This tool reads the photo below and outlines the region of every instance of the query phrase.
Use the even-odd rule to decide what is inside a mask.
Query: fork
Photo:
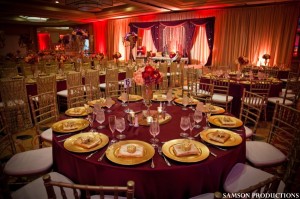
[[[93,155],[99,151],[100,150],[97,150],[95,151],[87,156],[86,155],[86,159],[88,159],[93,156]]]
[[[162,149],[159,145],[158,150],[159,155],[161,155],[164,159],[165,161],[168,166],[171,166],[171,163],[170,163],[162,152]]]

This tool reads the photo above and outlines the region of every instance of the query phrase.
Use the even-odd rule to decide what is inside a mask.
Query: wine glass
[[[159,123],[157,119],[153,120],[150,124],[149,130],[150,134],[154,137],[150,139],[151,142],[153,147],[157,147],[158,145],[156,144],[160,141],[155,137],[160,133],[160,128]]]
[[[183,116],[181,117],[180,126],[181,128],[184,132],[180,133],[180,136],[185,138],[188,137],[189,134],[184,131],[188,130],[190,125],[189,122],[190,124],[190,120],[189,116]]]
[[[118,141],[116,140],[114,134],[116,127],[116,116],[114,115],[110,115],[108,118],[109,127],[112,133],[112,138],[111,143],[114,143]]]
[[[95,119],[95,112],[94,114],[93,109],[88,115],[87,120],[89,121],[89,125],[91,129],[90,131],[92,132],[96,130],[93,129],[93,123]]]
[[[101,109],[97,111],[96,114],[96,121],[101,125],[97,127],[97,129],[101,129],[105,128],[105,126],[101,124],[105,121],[105,116],[104,109]]]
[[[184,107],[183,106],[182,110],[189,110],[185,107],[189,104],[189,97],[186,95],[184,95],[182,99],[182,103]]]
[[[190,133],[188,139],[194,139],[192,136],[192,132],[195,126],[195,124],[194,113],[190,113],[189,116],[190,121],[189,125]]]
[[[197,129],[201,127],[198,123],[202,121],[203,117],[202,112],[198,110],[195,110],[193,117],[194,117],[195,123],[195,128],[197,128]]]
[[[171,88],[167,93],[167,97],[168,105],[166,106],[171,106],[171,102],[173,99],[172,92]]]
[[[205,125],[204,129],[209,129],[209,118],[211,115],[211,113],[209,109],[206,113],[206,127]]]
[[[117,135],[117,138],[121,140],[122,139],[126,138],[127,137],[123,134],[122,134],[125,129],[125,119],[121,117],[117,117],[115,121],[116,125],[116,129],[120,134]]]

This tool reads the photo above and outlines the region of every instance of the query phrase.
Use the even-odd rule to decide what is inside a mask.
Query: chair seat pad
[[[58,91],[57,94],[59,96],[63,97],[67,97],[68,95],[68,91],[66,90],[60,90],[62,91]]]
[[[244,126],[245,130],[246,138],[248,138],[252,136],[253,134],[253,133],[252,129],[248,128],[250,127]]]
[[[283,104],[283,98],[279,97],[270,97],[269,99],[268,97],[268,102],[275,103],[275,105],[278,100],[279,104]],[[293,104],[293,102],[287,99],[286,98],[285,102],[284,106],[285,105],[289,106]]]
[[[268,143],[260,141],[246,141],[246,159],[252,163],[254,165],[258,167],[273,165],[283,162],[286,160],[286,156],[278,149],[272,145]]]
[[[48,198],[47,194],[42,177],[39,178],[22,187],[11,194],[12,198],[13,199],[39,199]],[[48,174],[51,176],[51,180],[68,183],[73,183],[71,180],[64,176],[56,172],[52,172]],[[72,189],[67,189],[67,188],[63,190],[65,190],[67,198],[69,199],[74,198],[73,191]],[[60,190],[58,187],[54,187],[54,190],[56,194],[58,199],[61,198]],[[78,192],[80,196],[80,191],[78,191]]]
[[[53,164],[52,147],[48,147],[39,149],[33,150],[31,150],[15,154],[11,159],[9,159],[4,168],[4,173],[8,174],[6,175],[19,176],[33,174],[39,173],[46,172],[51,168]]]
[[[235,193],[238,191],[249,187],[255,185],[260,182],[266,180],[271,177],[272,177],[272,175],[264,171],[245,164],[239,163],[237,163],[231,170],[227,177],[223,186],[225,191],[231,193]]]
[[[100,83],[99,86],[100,88],[105,89],[106,87],[106,83]]]
[[[214,197],[214,193],[205,193],[197,196],[195,196],[189,199],[213,199]]]
[[[45,140],[49,142],[52,142],[52,138],[53,134],[52,128],[50,128],[46,130],[41,133],[41,137],[44,141]]]
[[[291,93],[287,93],[286,96],[286,98],[291,99],[293,99],[295,96],[295,94]],[[279,97],[284,98],[285,93],[281,93],[280,92]]]
[[[253,97],[249,98],[250,97],[245,97],[244,99],[244,103],[247,104],[258,106],[262,104],[265,104],[264,100],[263,100],[260,98]]]
[[[220,103],[226,103],[226,95],[220,94],[215,93],[214,95],[213,93],[212,100],[212,101]],[[232,96],[228,96],[228,102],[230,102],[234,99],[233,98]]]

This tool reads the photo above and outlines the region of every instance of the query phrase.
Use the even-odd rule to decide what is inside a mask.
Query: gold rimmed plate
[[[134,102],[139,101],[143,99],[143,97],[138,95],[134,95],[130,94],[129,97],[129,102]],[[119,95],[118,100],[122,101],[122,97],[120,96]]]
[[[66,139],[66,140],[64,143],[64,148],[68,150],[69,151],[79,153],[84,153],[94,151],[99,149],[103,147],[109,142],[109,138],[105,134],[94,132],[86,132],[84,133],[80,133],[72,136]],[[85,138],[94,139],[98,141],[97,145],[91,148],[85,148],[80,146],[76,144],[75,143],[76,140],[80,138]]]
[[[137,140],[127,140],[125,141],[120,141],[112,145],[107,149],[106,153],[106,157],[111,161],[117,164],[124,165],[133,165],[140,164],[149,160],[154,156],[155,152],[153,146],[145,142]],[[143,156],[141,157],[120,157],[119,154],[120,149],[122,145],[126,145],[128,144],[132,144],[136,146],[140,146],[143,147]]]
[[[231,116],[223,115],[212,115],[214,116],[210,116],[208,121],[212,124],[219,127],[226,128],[235,128],[239,127],[243,125],[243,122],[239,119],[235,117]],[[230,120],[234,122],[234,124],[226,124],[222,123],[222,119],[225,117],[228,117]]]
[[[225,112],[225,109],[221,107],[212,105],[210,107],[210,112],[213,114],[221,114]],[[207,107],[206,106],[205,104],[203,107],[204,108],[203,111],[205,113],[209,112],[208,111]]]
[[[79,117],[88,115],[88,112],[86,108],[84,107],[74,107],[76,108],[71,108],[66,111],[65,114],[72,117]]]
[[[209,156],[209,151],[208,147],[201,143],[197,141],[193,140],[189,140],[191,143],[195,145],[199,152],[199,154],[183,156],[179,157],[175,155],[174,148],[175,145],[181,144],[186,140],[184,139],[175,139],[167,142],[162,146],[162,150],[165,155],[169,158],[176,161],[181,162],[188,163],[192,163],[201,161],[205,159]]]
[[[167,96],[164,94],[154,94],[153,97],[152,101],[157,102],[167,102],[168,100],[167,101]],[[174,98],[175,97],[172,97],[172,101]]]
[[[59,133],[69,133],[79,131],[84,129],[88,127],[90,122],[85,119],[77,118],[73,118],[75,119],[68,119],[62,120],[57,122],[52,125],[52,130]]]
[[[106,99],[104,98],[99,98],[101,99],[91,100],[93,101],[88,101],[87,105],[88,104],[90,106],[94,106],[95,104],[99,104],[103,107],[106,107]],[[116,103],[113,99],[112,101],[112,105],[114,105]]]
[[[239,145],[242,141],[242,137],[238,134],[229,130],[225,129],[215,128],[210,128],[212,129],[207,129],[201,132],[200,135],[201,139],[210,144],[219,146],[224,147],[230,147]],[[227,140],[223,143],[216,141],[212,140],[210,135],[218,131],[224,133],[226,133],[230,135],[229,139]]]
[[[199,100],[194,99],[190,99],[189,104],[186,106],[192,106],[197,105],[198,101]],[[178,98],[173,101],[178,104],[183,105],[182,100],[182,98]]]
[[[171,122],[172,116],[170,114],[166,113],[165,112],[165,116],[164,118],[162,114],[158,115],[158,114],[156,110],[150,110],[150,113],[152,117],[158,117],[159,124],[164,124],[169,122],[170,120]],[[144,111],[140,112],[137,114],[138,120],[139,125],[143,126],[147,126],[151,125],[147,122],[147,118],[146,116],[147,112],[145,109]]]

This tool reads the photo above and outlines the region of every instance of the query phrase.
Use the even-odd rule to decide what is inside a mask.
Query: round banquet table
[[[179,162],[169,159],[171,166],[167,166],[162,156],[159,155],[156,149],[154,157],[155,168],[150,168],[151,160],[140,164],[127,166],[114,163],[109,160],[105,157],[99,163],[98,158],[106,151],[107,145],[101,149],[89,159],[85,157],[91,153],[74,153],[69,151],[64,148],[64,142],[58,142],[72,135],[68,135],[57,137],[58,133],[53,133],[53,146],[54,170],[68,177],[76,183],[96,185],[117,185],[121,186],[125,185],[128,180],[134,180],[136,185],[135,194],[135,198],[144,199],[142,198],[157,199],[177,199],[188,198],[203,193],[220,191],[228,173],[235,164],[239,162],[245,162],[245,137],[244,126],[231,130],[242,135],[242,143],[237,146],[230,147],[225,151],[219,149],[212,146],[208,146],[209,150],[216,154],[217,157],[210,155],[204,160],[194,163],[185,163]],[[180,116],[187,115],[192,112],[192,108],[183,112],[182,107],[172,104],[172,106],[167,106],[166,110],[173,118],[167,123],[160,125],[160,133],[157,137],[162,142],[174,139],[180,139]],[[124,132],[126,136],[126,140],[141,140],[149,143],[151,137],[148,126],[130,127],[126,121],[126,129]],[[108,127],[107,119],[109,115],[114,115],[122,117],[126,117],[125,109],[117,99],[116,103],[111,107],[112,113],[105,113],[106,117],[105,124],[106,128],[96,131],[106,134],[111,140],[111,133]],[[129,103],[129,107],[135,111],[147,109],[141,101],[139,102]],[[194,136],[201,131],[202,127],[199,129],[194,129],[192,133]],[[159,103],[153,103],[150,110],[155,110]],[[201,126],[205,125],[205,117],[203,117]],[[96,128],[99,124],[95,121],[93,128]],[[90,127],[87,127],[84,132],[90,131]],[[200,141],[199,135],[195,140]],[[69,117],[63,116],[62,120]]]

